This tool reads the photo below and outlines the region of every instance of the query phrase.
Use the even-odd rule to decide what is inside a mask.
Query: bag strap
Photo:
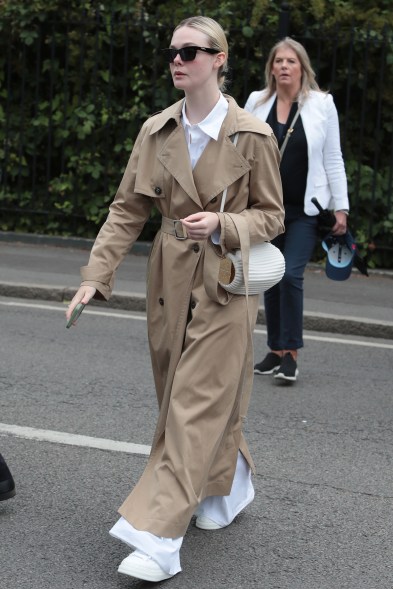
[[[227,192],[227,187],[226,187],[223,192],[220,209],[221,214],[224,210],[225,202],[226,202]],[[236,146],[238,139],[239,133],[236,133],[235,136],[231,140],[234,146]]]
[[[299,106],[288,129],[283,143],[280,149],[280,155],[282,159],[282,157],[288,142],[292,134],[297,120],[300,114],[300,108]]]
[[[207,239],[207,245],[205,249],[204,274],[204,281],[205,289],[209,297],[216,302],[222,305],[226,305],[232,299],[233,295],[219,287],[219,274],[220,260],[224,257],[217,254],[211,241]],[[225,188],[222,195],[220,209],[220,213],[224,212],[224,210],[227,194],[227,188]],[[234,145],[237,144],[239,133],[236,133],[231,140]]]
[[[249,266],[250,241],[247,223],[243,218],[236,215],[228,214],[235,226],[239,236],[240,248],[242,255],[242,264],[244,281],[245,283],[246,297],[248,300],[248,288]],[[221,203],[220,212],[223,213],[227,195],[227,187],[223,192]],[[232,141],[235,147],[237,144],[239,133],[236,133]]]
[[[242,255],[242,265],[244,281],[245,283],[246,299],[248,299],[248,288],[249,266],[250,241],[247,222],[241,217],[228,213],[228,214],[235,226],[239,236],[240,248]],[[227,194],[227,188],[225,188],[223,192],[220,209],[221,214],[224,210]],[[232,140],[234,147],[237,144],[239,133],[236,133]]]
[[[235,215],[231,213],[226,213],[231,219],[236,228],[239,238],[242,266],[244,283],[245,285],[245,296],[247,300],[249,295],[248,291],[249,275],[249,269],[250,243],[250,239],[249,230],[247,222],[245,218],[239,215]],[[247,303],[248,308],[248,302]]]

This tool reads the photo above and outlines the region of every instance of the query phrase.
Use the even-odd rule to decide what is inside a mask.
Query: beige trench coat
[[[246,297],[231,295],[215,301],[208,297],[204,285],[204,275],[210,272],[218,256],[207,255],[208,241],[179,240],[173,235],[160,231],[154,241],[148,264],[147,289],[148,335],[157,396],[160,410],[151,453],[144,473],[119,511],[134,527],[163,537],[176,538],[184,535],[190,520],[199,502],[209,495],[228,495],[231,488],[239,447],[253,469],[252,460],[241,430],[252,386],[252,351],[249,317],[254,328],[259,300],[257,296]],[[231,97],[226,96],[230,106],[217,141],[210,140],[195,168],[191,169],[181,118],[182,101],[153,116],[143,125],[107,219],[99,233],[92,249],[88,265],[81,269],[83,284],[97,287],[96,297],[106,299],[110,296],[116,269],[140,233],[154,204],[165,217],[176,220],[201,211],[219,212],[222,191],[228,187],[225,211],[241,215],[247,220],[251,243],[270,240],[283,231],[283,211],[278,149],[270,127],[240,108]],[[221,228],[220,251],[239,247],[239,237],[230,216],[219,213]],[[230,139],[238,131],[239,135],[237,146]]]

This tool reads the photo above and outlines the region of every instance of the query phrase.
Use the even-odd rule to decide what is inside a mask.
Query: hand
[[[218,215],[216,213],[208,212],[201,212],[199,213],[193,214],[181,220],[182,224],[186,229],[189,238],[196,240],[204,240],[214,233],[214,232],[218,227],[220,223]]]
[[[347,214],[341,211],[336,211],[335,213],[336,221],[335,225],[332,227],[331,232],[335,235],[343,235],[346,233],[347,229]]]
[[[79,302],[80,303],[87,304],[96,293],[96,288],[89,286],[81,286],[71,301],[67,309],[66,314],[66,318],[69,322],[72,312]]]

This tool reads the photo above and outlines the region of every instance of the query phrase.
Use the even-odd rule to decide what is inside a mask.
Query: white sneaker
[[[230,517],[228,517],[229,514],[227,510],[226,517],[217,510],[217,504],[220,508],[220,500],[225,503],[226,497],[210,497],[209,500],[216,500],[216,509],[212,513],[214,518],[215,517],[222,522],[219,523],[213,519],[203,514],[200,515],[196,514],[195,526],[200,529],[207,530],[217,530],[222,529],[230,525],[238,514],[253,501],[255,495],[253,487],[246,500],[237,506],[235,511],[231,512]]]
[[[224,528],[231,524],[237,515],[248,505],[253,501],[255,494],[254,488],[251,479],[251,469],[239,450],[235,474],[230,495],[226,496],[209,496],[202,501],[195,512],[196,518],[195,527],[205,530],[216,530]]]
[[[157,582],[165,580],[170,578],[174,575],[167,574],[151,557],[140,551],[136,550],[122,561],[118,568],[118,572],[129,576],[148,581]]]
[[[196,518],[195,525],[197,528],[205,530],[216,530],[221,529],[225,527],[230,524],[222,525],[221,525],[206,516],[201,515]]]

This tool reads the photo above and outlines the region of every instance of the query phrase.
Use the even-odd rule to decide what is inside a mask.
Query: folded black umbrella
[[[310,201],[315,205],[319,212],[318,219],[318,226],[321,231],[328,230],[336,224],[336,218],[333,212],[327,209],[323,209],[317,199],[314,196]]]

